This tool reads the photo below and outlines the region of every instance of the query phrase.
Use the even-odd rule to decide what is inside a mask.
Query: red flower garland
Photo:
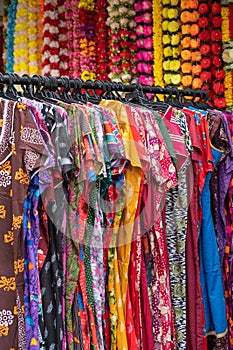
[[[96,14],[95,19],[95,30],[96,60],[96,69],[97,79],[102,80],[108,80],[108,37],[106,21],[108,16],[107,9],[107,1],[105,0],[100,0],[96,2],[95,7]]]
[[[199,15],[198,26],[199,24],[200,31],[198,36],[200,40],[200,47],[201,59],[200,64],[202,69],[202,73],[200,74],[200,78],[202,81],[202,89],[206,89],[208,93],[209,99],[211,102],[213,94],[212,87],[212,77],[211,73],[212,65],[212,59],[210,58],[211,52],[210,39],[211,35],[210,28],[210,20],[209,16],[210,10],[209,2],[205,0],[199,0],[199,5],[198,9]]]
[[[219,109],[222,109],[226,107],[226,102],[224,96],[224,78],[225,76],[223,68],[222,51],[222,34],[221,27],[222,23],[221,12],[221,4],[220,0],[210,0],[210,6],[212,14],[211,17],[211,21],[212,25],[211,29],[211,48],[213,67],[211,72],[212,74],[212,80],[214,96],[213,99],[214,106]]]

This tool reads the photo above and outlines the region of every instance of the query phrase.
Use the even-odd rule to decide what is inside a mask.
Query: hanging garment
[[[2,118],[1,137],[0,141],[1,147],[1,193],[0,197],[1,215],[1,225],[3,232],[1,245],[2,249],[1,254],[0,301],[0,311],[2,316],[6,315],[6,320],[1,326],[1,349],[15,348],[22,349],[26,349],[26,339],[25,322],[23,313],[24,297],[24,246],[22,229],[23,215],[23,204],[32,174],[35,169],[39,169],[49,156],[46,152],[45,144],[36,124],[30,113],[26,105],[18,102],[8,101],[2,99],[0,105]]]

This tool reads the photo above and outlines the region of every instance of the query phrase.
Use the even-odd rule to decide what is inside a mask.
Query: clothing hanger
[[[71,94],[71,96],[72,102],[77,103],[81,103],[86,104],[88,102],[87,97],[86,95],[81,92],[84,83],[82,79],[78,78],[73,78],[72,80],[74,85],[73,90]]]
[[[10,100],[17,101],[21,100],[20,99],[20,97],[15,87],[14,86],[14,82],[16,82],[17,76],[16,74],[10,73],[5,73],[5,75],[7,75],[9,80],[6,84],[4,81],[4,78],[2,74],[1,73],[0,80],[2,79],[3,83],[6,85],[6,89],[5,90],[3,85],[2,88],[0,92],[0,97]]]

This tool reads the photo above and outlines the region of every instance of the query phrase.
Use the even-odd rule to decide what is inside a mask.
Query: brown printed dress
[[[0,102],[0,350],[26,350],[26,345],[23,302],[24,298],[24,248],[22,224],[23,220],[23,211],[24,199],[26,195],[30,179],[34,171],[44,164],[47,157],[41,135],[34,121],[29,109],[22,103],[2,99]]]

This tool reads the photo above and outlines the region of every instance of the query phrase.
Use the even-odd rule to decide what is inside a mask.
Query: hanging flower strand
[[[59,34],[58,19],[58,10],[57,12],[58,7],[57,0],[44,0],[44,13],[43,32],[42,65],[42,74],[46,76],[49,75],[56,77],[60,76],[59,67],[59,58],[58,51],[59,47],[58,38]]]
[[[9,6],[8,7],[7,21],[6,36],[6,72],[11,73],[15,72],[14,71],[14,38],[15,34],[16,16],[17,5],[18,1],[16,0],[12,0]]]
[[[224,63],[224,67],[225,75],[224,82],[225,88],[224,93],[226,101],[226,106],[228,107],[232,107],[233,105],[233,43],[231,35],[230,27],[233,27],[233,24],[231,20],[230,22],[230,6],[228,5],[222,5],[221,9],[222,23],[222,35],[223,51],[222,56]]]
[[[107,1],[105,0],[100,0],[96,2],[95,7],[96,14],[95,21],[95,32],[96,60],[96,67],[97,79],[102,80],[108,80],[108,37],[106,21],[108,16],[107,9]]]
[[[27,0],[18,0],[17,10],[16,17],[15,36],[14,43],[14,57],[15,55],[14,71],[20,75],[27,74],[29,74],[28,53],[29,50],[28,45],[28,4]]]
[[[37,74],[41,74],[42,56],[40,52],[41,52],[42,40],[42,31],[39,30],[42,29],[40,21],[40,0],[28,0],[28,46],[29,50],[28,53],[29,71],[29,75]]]
[[[154,76],[154,85],[164,86],[163,75],[163,60],[162,39],[162,5],[161,0],[153,0],[153,40],[154,62],[153,70]]]
[[[136,63],[136,52],[137,48],[135,40],[136,40],[136,34],[134,33],[134,29],[136,26],[135,20],[134,22],[135,12],[133,7],[134,3],[134,0],[108,0],[109,7],[107,7],[108,13],[107,25],[109,26],[108,32],[109,34],[109,55],[110,61],[109,66],[110,70],[109,77],[112,80],[120,80],[125,83],[129,83],[132,79],[137,74]]]
[[[95,39],[94,26],[93,19],[95,15],[95,4],[94,0],[80,0],[78,7],[79,7],[79,22],[80,36],[79,43],[80,63],[81,77],[84,81],[89,79],[94,80],[96,79],[96,60],[95,43]]]
[[[191,87],[195,89],[201,88],[202,82],[200,78],[201,70],[201,66],[200,62],[201,58],[200,49],[199,28],[198,19],[199,21],[198,5],[198,1],[193,1],[181,0],[181,17],[180,15],[182,26],[182,41],[181,39],[182,52],[181,53],[182,63],[181,67],[183,76],[182,77],[182,85],[185,87]]]
[[[163,7],[162,12],[163,20],[162,24],[163,36],[163,50],[164,60],[163,64],[164,74],[164,80],[166,85],[171,85],[180,86],[181,81],[180,62],[180,32],[179,9],[178,5],[180,0],[162,0]]]
[[[134,6],[135,12],[136,10],[136,15],[134,19],[137,25],[136,28],[136,33],[137,37],[136,41],[137,47],[137,52],[136,56],[137,60],[137,70],[139,74],[139,83],[146,85],[154,85],[153,70],[153,38],[152,15],[152,3],[149,1],[137,1]]]

